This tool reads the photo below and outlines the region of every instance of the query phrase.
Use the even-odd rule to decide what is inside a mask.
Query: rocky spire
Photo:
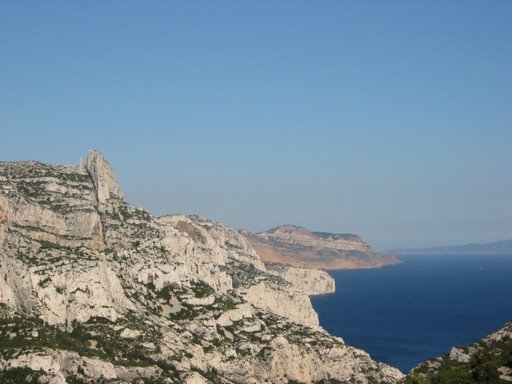
[[[96,189],[99,203],[102,204],[106,202],[109,198],[114,197],[121,199],[125,198],[117,182],[114,171],[108,162],[98,151],[90,150],[87,157],[86,164],[87,169],[90,174]]]

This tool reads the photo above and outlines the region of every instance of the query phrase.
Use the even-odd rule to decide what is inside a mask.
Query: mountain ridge
[[[35,162],[0,162],[0,378],[4,383],[43,382],[54,384],[77,383],[178,383],[193,384],[216,383],[332,383],[347,382],[364,384],[372,382],[395,384],[403,375],[396,369],[374,361],[363,351],[349,346],[320,327],[308,295],[333,291],[333,279],[322,271],[285,266],[267,267],[239,232],[199,216],[169,215],[156,218],[146,211],[127,203],[110,164],[97,151],[90,151],[85,161],[76,166],[49,165]]]

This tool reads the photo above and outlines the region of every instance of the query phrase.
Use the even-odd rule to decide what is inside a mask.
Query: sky
[[[0,161],[35,159],[46,163],[75,164],[92,148],[100,151],[112,164],[128,201],[157,215],[172,213],[199,214],[232,227],[260,231],[283,224],[297,224],[313,230],[359,234],[375,248],[419,247],[512,239],[512,0],[352,1],[255,0],[251,1],[133,1],[129,0],[53,1],[0,0]]]

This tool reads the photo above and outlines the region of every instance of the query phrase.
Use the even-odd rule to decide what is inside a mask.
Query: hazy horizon
[[[317,231],[358,234],[376,249],[415,248],[490,242],[512,238],[512,50],[512,1],[389,2],[357,1],[165,2],[142,3],[134,1],[76,2],[63,1],[45,2],[0,2],[0,29],[3,59],[0,63],[0,161],[35,160],[50,163],[76,164],[92,148],[100,150],[112,165],[128,201],[157,215],[169,213],[198,214],[237,228],[260,231],[284,224],[295,224]]]

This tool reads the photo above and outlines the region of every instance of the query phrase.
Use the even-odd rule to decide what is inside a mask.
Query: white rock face
[[[318,318],[310,303],[309,295],[334,292],[334,281],[325,272],[264,265],[254,250],[238,232],[201,217],[177,215],[154,218],[147,212],[126,203],[111,167],[99,153],[90,151],[85,165],[70,167],[44,165],[36,162],[0,163],[0,321],[0,353],[0,371],[16,367],[43,371],[46,382],[64,383],[70,375],[93,381],[102,378],[118,383],[154,377],[168,382],[207,383],[216,380],[229,380],[234,383],[288,383],[289,379],[306,383],[327,379],[363,383],[374,382],[393,383],[403,376],[398,370],[375,362],[364,352],[345,345],[342,340],[328,334],[318,326]]]
[[[335,281],[327,272],[314,269],[306,269],[280,265],[276,264],[267,264],[266,266],[269,273],[274,274],[281,277],[285,280],[291,283],[294,288],[309,296],[318,295],[330,294],[335,292]]]
[[[97,201],[94,186],[87,172],[76,167],[48,166],[34,162],[0,163],[0,173],[4,175],[0,182],[0,209],[0,222],[16,223],[16,229],[22,234],[37,240],[44,240],[68,246],[84,246],[96,249],[103,249],[103,237],[100,217],[97,211]]]
[[[512,368],[511,368],[503,366],[498,368],[498,372],[500,373],[500,379],[505,381],[512,382]]]
[[[90,150],[88,153],[86,164],[87,169],[90,174],[96,190],[98,202],[101,204],[105,204],[112,196],[120,199],[124,199],[124,196],[117,182],[114,171],[110,165],[99,152]]]
[[[487,336],[482,341],[489,342],[487,343],[492,342],[508,340],[512,339],[512,322],[510,322],[498,330]]]
[[[463,350],[459,348],[453,347],[450,352],[449,354],[449,358],[454,361],[456,361],[460,363],[466,363],[470,362],[471,358],[471,356],[463,351]]]
[[[265,282],[261,282],[246,289],[241,290],[242,297],[249,302],[259,308],[265,309],[284,317],[286,317],[292,321],[312,327],[318,327],[319,323],[318,316],[312,307],[308,296],[288,287],[279,286]]]

